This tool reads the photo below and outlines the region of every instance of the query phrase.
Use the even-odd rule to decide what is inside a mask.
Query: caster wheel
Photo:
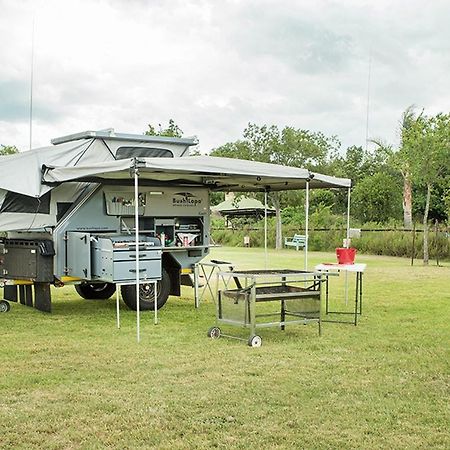
[[[10,309],[10,303],[5,300],[1,300],[0,303],[0,312],[8,312]]]
[[[211,327],[208,331],[207,335],[212,339],[218,339],[221,335],[221,331],[219,327]]]
[[[249,338],[248,343],[249,346],[254,348],[261,347],[262,343],[262,338],[258,335],[254,335]]]

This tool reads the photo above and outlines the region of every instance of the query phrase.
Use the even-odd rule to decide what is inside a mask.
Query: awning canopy
[[[130,180],[134,174],[134,167],[138,167],[140,180],[147,180],[153,184],[172,184],[196,186],[205,186],[214,191],[276,191],[304,189],[309,179],[311,188],[343,188],[351,186],[351,179],[338,178],[311,172],[305,169],[238,159],[204,156],[196,157],[172,158],[153,158],[127,159],[70,167],[44,167],[43,182],[52,184],[73,181],[85,181],[101,183]]]

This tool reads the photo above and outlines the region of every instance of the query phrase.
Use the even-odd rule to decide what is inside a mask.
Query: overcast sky
[[[399,117],[408,105],[414,104],[432,114],[450,109],[450,0],[373,1],[233,0],[210,1],[180,0],[142,0],[36,1],[0,0],[0,144],[17,146],[22,150],[28,149],[31,48],[33,15],[35,27],[33,147],[48,145],[51,138],[80,131],[112,127],[119,132],[142,133],[149,124],[166,124],[172,117],[186,135],[198,135],[202,152],[240,137],[247,123],[287,125],[337,135],[345,147],[352,145],[365,145],[369,58],[372,53],[370,96],[369,136],[396,143]]]

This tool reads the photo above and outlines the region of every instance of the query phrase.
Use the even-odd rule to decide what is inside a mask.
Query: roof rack
[[[94,131],[85,131],[60,137],[55,138],[50,141],[54,145],[70,142],[83,139],[98,139],[121,140],[141,142],[164,143],[170,143],[188,146],[198,145],[198,141],[196,137],[190,137],[182,138],[159,136],[152,136],[141,134],[116,133],[113,128]]]

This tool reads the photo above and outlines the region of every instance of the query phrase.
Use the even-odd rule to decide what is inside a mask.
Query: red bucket
[[[337,259],[339,264],[354,264],[356,253],[356,248],[336,248],[336,253]]]

